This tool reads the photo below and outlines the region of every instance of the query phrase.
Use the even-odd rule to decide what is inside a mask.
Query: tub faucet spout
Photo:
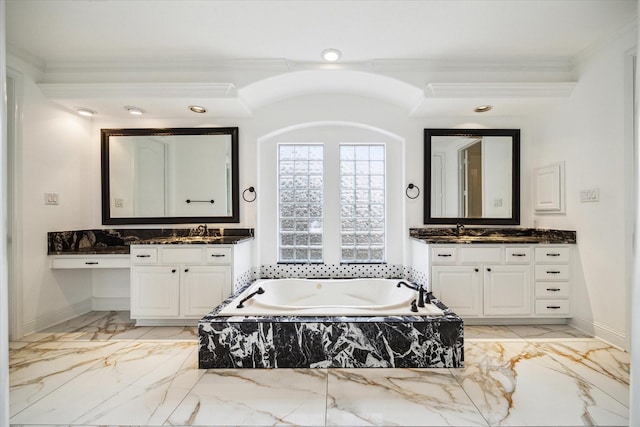
[[[413,286],[404,281],[400,281],[397,283],[397,287],[400,288],[402,284],[403,285],[408,288],[414,290],[418,290],[417,286]]]

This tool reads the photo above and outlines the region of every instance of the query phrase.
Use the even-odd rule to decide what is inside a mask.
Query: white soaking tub
[[[288,278],[286,279],[261,279],[256,281],[218,313],[217,316],[384,316],[442,316],[444,311],[433,304],[427,304],[423,307],[417,307],[417,312],[411,310],[413,301],[419,301],[419,292],[399,283],[407,281],[396,279],[360,278],[356,279],[310,279]]]

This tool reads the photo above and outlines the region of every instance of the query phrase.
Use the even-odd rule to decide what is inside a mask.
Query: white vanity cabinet
[[[435,296],[442,300],[449,308],[459,315],[475,317],[488,316],[503,316],[513,317],[528,316],[533,313],[533,291],[530,247],[509,247],[502,245],[464,245],[446,246],[434,245],[431,251],[431,268],[432,290]]]
[[[131,260],[130,282],[131,286],[131,318],[137,320],[137,324],[175,323],[184,324],[186,320],[201,318],[230,295],[233,291],[232,260],[233,251],[231,247],[195,245],[132,245],[130,254]]]

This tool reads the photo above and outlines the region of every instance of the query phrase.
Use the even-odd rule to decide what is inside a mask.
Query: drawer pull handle
[[[546,253],[546,256],[555,257],[561,256],[560,255],[560,253]]]
[[[100,263],[96,261],[88,261],[84,263],[87,265],[97,265]]]
[[[491,272],[491,268],[489,268],[485,269],[489,272]]]
[[[479,272],[479,269],[478,268],[474,268],[475,273],[476,272]]]
[[[559,309],[562,307],[558,306],[546,306],[547,309]]]
[[[441,257],[450,257],[453,255],[451,254],[439,254],[436,256]]]
[[[512,256],[517,257],[524,257],[527,255],[523,253],[513,253]]]
[[[562,272],[558,271],[546,271],[547,274],[559,274]]]
[[[210,255],[213,257],[217,257],[217,258],[221,257],[225,257],[227,255],[223,254],[214,254]]]
[[[185,268],[184,272],[185,270],[185,273],[190,271],[189,270],[188,268]]]
[[[140,254],[135,256],[138,258],[149,258],[152,256],[149,254]]]
[[[546,288],[547,291],[556,292],[558,292],[562,289],[558,288]]]
[[[177,270],[176,269],[172,269],[171,272],[172,273],[176,273]]]

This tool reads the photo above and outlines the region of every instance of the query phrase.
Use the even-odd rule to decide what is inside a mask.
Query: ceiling
[[[33,65],[39,71],[37,79],[46,95],[69,108],[79,103],[109,115],[123,114],[123,101],[159,117],[188,115],[183,104],[204,103],[212,115],[249,116],[254,110],[287,97],[301,94],[342,93],[373,97],[404,107],[409,115],[452,114],[471,103],[504,102],[510,112],[518,114],[570,93],[572,81],[577,79],[574,66],[583,56],[636,25],[637,0],[507,0],[341,1],[96,0],[6,0],[7,52]],[[339,49],[343,55],[337,64],[324,64],[319,53],[329,47]]]

